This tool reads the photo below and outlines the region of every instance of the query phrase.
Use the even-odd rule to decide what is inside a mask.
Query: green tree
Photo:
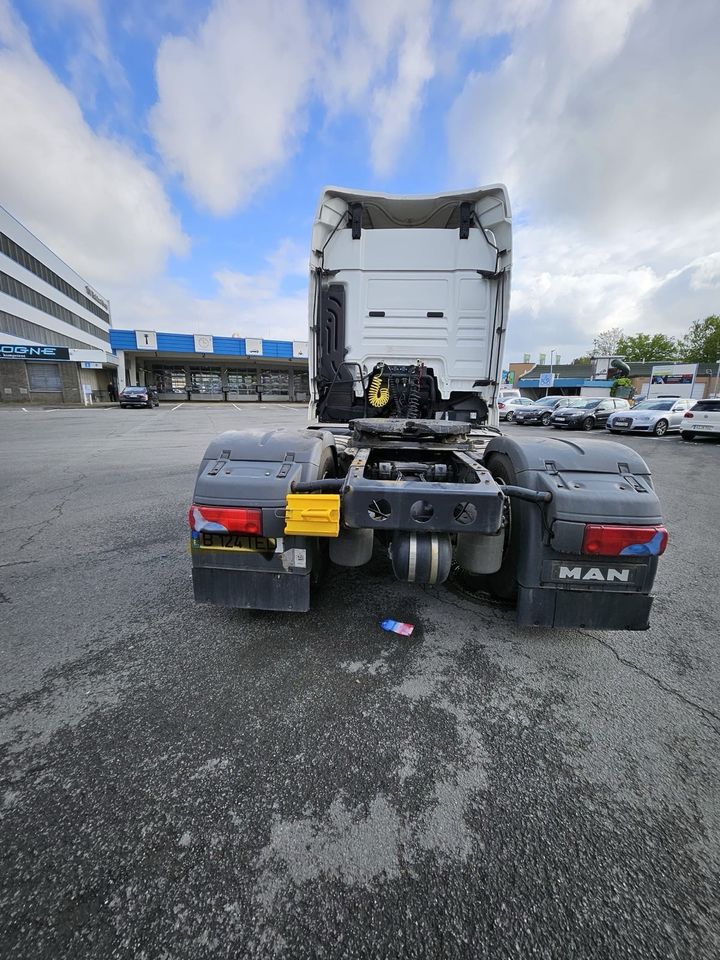
[[[592,355],[596,357],[609,357],[613,356],[618,352],[617,345],[623,335],[622,327],[615,327],[601,332],[594,338],[593,343]]]
[[[685,338],[681,340],[678,349],[679,359],[685,362],[694,363],[716,363],[720,358],[720,316],[712,315],[694,322]]]
[[[642,333],[632,336],[623,336],[619,339],[617,347],[617,354],[629,362],[646,361],[670,361],[675,359],[677,355],[677,344],[674,339],[663,334],[649,334]]]

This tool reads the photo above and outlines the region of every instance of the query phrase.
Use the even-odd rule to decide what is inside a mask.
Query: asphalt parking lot
[[[672,539],[660,569],[652,628],[640,634],[518,629],[506,608],[479,603],[444,586],[424,589],[395,582],[382,556],[360,571],[332,570],[309,615],[234,612],[193,605],[185,517],[201,452],[214,433],[253,422],[303,423],[304,409],[284,407],[237,408],[189,404],[155,410],[0,410],[0,495],[5,522],[0,561],[0,953],[7,958],[112,957],[269,957],[716,958],[720,952],[718,573],[720,444],[640,437],[616,438],[647,457]],[[417,625],[410,639],[381,632],[377,622],[388,616]]]

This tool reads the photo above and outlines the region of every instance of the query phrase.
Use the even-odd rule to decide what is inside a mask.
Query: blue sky
[[[501,5],[483,0],[181,0],[43,0],[0,0],[0,116],[6,136],[0,159],[0,202],[110,298],[116,326],[304,338],[307,243],[317,195],[327,182],[398,193],[431,192],[497,181],[508,183],[515,216],[515,265],[507,360],[555,348],[568,359],[587,350],[594,334],[610,326],[680,335],[696,317],[719,311],[720,251],[718,72],[713,44],[720,18],[712,0],[507,0]]]

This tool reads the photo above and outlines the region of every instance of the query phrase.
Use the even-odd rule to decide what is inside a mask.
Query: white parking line
[[[173,412],[183,406],[185,404],[182,402],[173,407],[170,412]]]
[[[29,411],[25,408],[21,408],[23,412],[28,413]]]

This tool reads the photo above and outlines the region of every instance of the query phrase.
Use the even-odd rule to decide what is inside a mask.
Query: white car
[[[720,437],[720,399],[704,399],[696,402],[692,409],[685,413],[681,425],[681,436],[683,440],[694,440],[700,437]]]
[[[671,431],[680,430],[684,415],[697,401],[689,399],[658,398],[642,400],[631,409],[616,412],[610,415],[606,423],[606,429],[613,433],[640,432],[660,437]]]
[[[503,400],[521,398],[521,394],[519,389],[506,387],[501,387],[499,391],[497,396],[498,400]]]
[[[498,400],[497,406],[500,420],[505,420],[509,422],[513,420],[516,409],[524,409],[534,405],[531,399],[523,397],[512,397]]]

